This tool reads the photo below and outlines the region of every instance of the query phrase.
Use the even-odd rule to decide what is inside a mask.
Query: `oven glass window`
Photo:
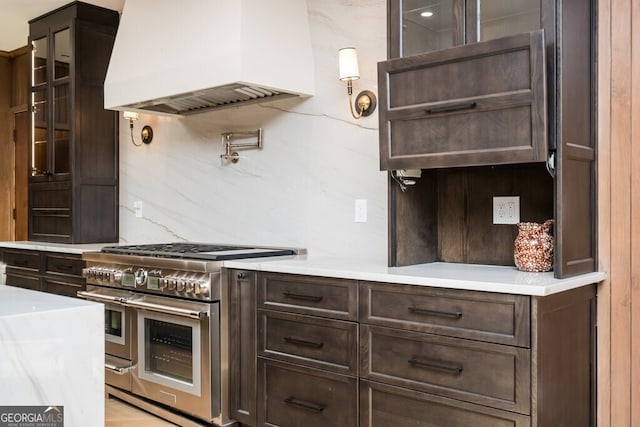
[[[105,334],[108,335],[123,338],[123,313],[122,311],[105,308]]]
[[[145,318],[145,335],[147,339],[145,343],[145,364],[146,370],[163,376],[193,384],[193,354],[192,327],[153,319]]]

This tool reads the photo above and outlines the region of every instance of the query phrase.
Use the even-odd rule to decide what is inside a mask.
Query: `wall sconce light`
[[[352,81],[360,78],[356,49],[352,47],[339,49],[339,70],[340,80],[347,82],[347,87],[349,99],[349,104],[352,116],[357,119],[371,115],[375,110],[377,103],[376,97],[374,93],[368,90],[363,91],[358,94],[354,102],[352,100]],[[357,113],[354,110],[354,103],[356,107]]]
[[[141,131],[141,137],[142,143],[136,143],[134,136],[133,130],[134,126],[133,122],[138,119],[138,113],[126,111],[123,111],[123,117],[129,120],[130,129],[131,135],[131,140],[134,146],[141,146],[143,142],[145,144],[151,144],[153,137],[153,131],[151,127],[147,125],[144,126]]]

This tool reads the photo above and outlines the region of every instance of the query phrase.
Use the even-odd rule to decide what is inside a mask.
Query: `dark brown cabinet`
[[[66,296],[75,297],[77,292],[85,289],[86,284],[82,274],[84,263],[80,254],[63,253],[20,249],[0,248],[5,269],[5,285],[14,286]]]
[[[113,242],[118,240],[118,113],[103,108],[103,84],[119,20],[119,14],[114,11],[75,1],[29,22],[29,43],[32,53],[32,79],[30,87],[31,131],[29,193],[29,240],[69,243]]]
[[[354,280],[322,278],[296,275],[268,273],[259,273],[257,295],[257,344],[258,374],[257,425],[274,427],[321,426],[357,426],[358,419],[357,380],[358,363],[357,284]]]
[[[227,278],[229,289],[229,356],[230,360],[229,373],[229,409],[230,417],[245,425],[256,426],[257,369],[256,350],[256,297],[257,273],[252,271],[236,270],[227,270]]]
[[[407,426],[426,420],[428,425],[447,427],[454,426],[595,426],[595,286],[588,286],[544,297],[535,297],[401,285],[360,282],[360,426]],[[504,330],[496,331],[498,323]]]
[[[586,286],[542,297],[287,274],[230,270],[227,275],[230,288],[230,382],[232,417],[246,426],[334,426],[367,427],[428,425],[433,426],[505,426],[518,427],[595,426],[595,286]]]
[[[379,64],[380,116],[380,136],[381,168],[392,170],[487,165],[547,161],[547,126],[544,49],[543,32],[539,31],[407,57],[394,59]]]
[[[450,1],[440,4],[444,9],[430,17],[444,20],[434,30],[438,35],[451,34],[444,44],[439,42],[432,46],[418,41],[436,37],[433,32],[416,26],[417,15],[428,9],[427,2],[388,0],[389,60],[379,63],[381,169],[389,170],[389,266],[400,266],[436,261],[513,266],[513,242],[517,233],[516,226],[492,224],[492,196],[520,196],[520,221],[539,222],[554,218],[554,275],[563,278],[594,271],[596,267],[595,216],[596,189],[595,184],[595,6],[593,0],[526,2]],[[422,174],[414,184],[402,189],[395,183],[399,169],[420,169]],[[494,48],[498,54],[484,58],[484,53]],[[501,49],[510,44],[522,47],[511,51]],[[511,6],[521,11],[510,15]],[[534,40],[541,30],[543,39]],[[530,78],[527,88],[524,78]]]

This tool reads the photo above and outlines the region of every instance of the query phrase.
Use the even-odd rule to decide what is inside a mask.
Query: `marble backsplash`
[[[358,49],[361,79],[354,82],[354,95],[365,88],[377,92],[377,62],[386,59],[386,0],[307,0],[315,69],[315,95],[305,99],[292,99],[237,107],[179,118],[148,115],[140,115],[133,134],[138,138],[140,129],[145,123],[153,126],[154,140],[149,146],[133,147],[127,121],[120,119],[120,240],[124,243],[144,243],[174,241],[192,241],[243,244],[278,245],[305,247],[314,255],[346,256],[385,262],[387,254],[387,204],[386,173],[379,170],[378,136],[378,110],[371,117],[355,120],[350,115],[345,84],[338,79],[337,50],[350,45]],[[220,156],[224,151],[221,141],[221,132],[254,129],[264,130],[264,149],[240,151],[241,158],[237,164],[221,165]],[[367,199],[367,223],[354,223],[354,203],[356,199]],[[133,204],[142,201],[142,217],[136,217]]]

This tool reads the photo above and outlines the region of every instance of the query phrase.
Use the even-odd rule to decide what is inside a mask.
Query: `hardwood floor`
[[[125,402],[114,397],[105,398],[105,427],[156,427],[175,426],[175,424],[171,423],[146,412],[139,409]]]

